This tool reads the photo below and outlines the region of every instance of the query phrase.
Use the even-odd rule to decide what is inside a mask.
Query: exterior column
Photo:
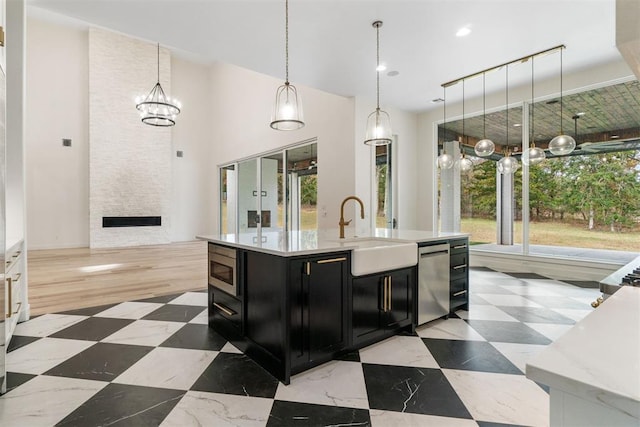
[[[496,170],[496,199],[497,203],[496,210],[496,226],[497,233],[496,240],[497,244],[504,245],[513,245],[514,241],[514,216],[515,210],[514,187],[514,174],[501,174]]]

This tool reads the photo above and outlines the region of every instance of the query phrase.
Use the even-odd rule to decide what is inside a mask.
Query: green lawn
[[[530,244],[538,244],[542,245],[605,249],[619,250],[623,251],[640,252],[640,231],[626,232],[613,232],[598,230],[588,230],[584,226],[567,223],[553,222],[530,222]],[[472,219],[462,219],[461,231],[471,234],[470,241],[474,243],[496,243],[496,225],[495,220],[474,218]],[[522,224],[519,221],[515,223],[514,238],[515,243],[521,243]]]

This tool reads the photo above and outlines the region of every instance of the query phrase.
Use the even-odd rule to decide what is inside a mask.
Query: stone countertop
[[[640,288],[625,286],[548,347],[526,364],[526,374],[528,378],[589,401],[603,405],[636,418],[640,418]]]
[[[290,232],[274,231],[263,232],[259,235],[255,233],[201,235],[195,236],[199,239],[224,245],[282,256],[292,256],[327,253],[345,250],[351,250],[358,247],[358,240],[375,238],[404,243],[422,243],[468,237],[466,233],[445,233],[416,230],[402,230],[376,229],[369,236],[355,236],[347,234],[347,239],[339,240],[339,229],[315,229]]]

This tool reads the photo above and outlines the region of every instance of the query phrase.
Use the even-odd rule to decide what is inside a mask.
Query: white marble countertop
[[[357,237],[347,232],[345,240],[339,239],[339,229],[315,229],[290,232],[263,232],[259,235],[255,233],[201,235],[195,236],[199,239],[234,247],[248,249],[281,256],[293,256],[309,254],[316,254],[346,250],[350,250],[358,247],[358,239],[377,238],[400,242],[409,242],[420,243],[458,238],[466,238],[469,234],[461,233],[444,233],[416,230],[401,230],[377,229],[370,235]]]
[[[528,378],[589,401],[595,402],[640,419],[640,288],[625,286],[548,347],[526,364],[526,374]]]

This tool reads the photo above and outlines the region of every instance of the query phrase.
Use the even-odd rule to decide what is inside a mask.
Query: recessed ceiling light
[[[395,76],[399,75],[399,71],[395,70],[394,70],[387,72],[387,76],[391,77],[395,77]]]
[[[583,112],[580,112],[576,113],[576,116],[583,116],[587,113]]]
[[[516,123],[512,126],[516,127],[520,127],[523,125],[520,123]]]
[[[444,99],[442,98],[436,98],[431,100],[431,103],[437,103],[444,102]]]
[[[380,64],[376,67],[376,71],[381,72],[381,71],[385,71],[387,67],[383,64]]]
[[[469,27],[462,27],[456,32],[456,36],[459,37],[463,37],[469,35],[471,31]]]

